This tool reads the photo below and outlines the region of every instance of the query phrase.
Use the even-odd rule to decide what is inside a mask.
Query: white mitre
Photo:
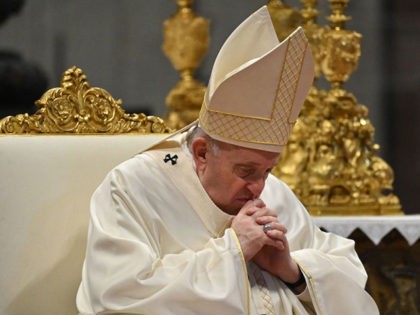
[[[303,29],[299,27],[283,41],[279,43],[267,8],[265,5],[240,24],[228,38],[222,47],[215,61],[199,117],[199,126],[214,139],[244,147],[275,152],[281,152],[286,144],[292,128],[295,123],[314,77],[314,67],[313,58],[306,38]]]

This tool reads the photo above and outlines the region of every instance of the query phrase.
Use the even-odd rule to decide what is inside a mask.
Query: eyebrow
[[[261,165],[261,164],[253,162],[247,162],[249,163],[244,162],[240,162],[242,163],[237,163],[233,164],[236,166],[245,167],[257,167]]]
[[[232,164],[233,166],[238,167],[258,167],[262,166],[262,164],[257,162],[251,161],[246,161],[234,162],[233,160]],[[277,164],[279,160],[280,159],[277,159],[272,166],[269,167],[270,170],[274,168]]]
[[[234,167],[238,167],[253,168],[257,168],[263,165],[254,162],[250,162],[248,163],[237,163],[233,164]],[[266,168],[271,171],[275,166],[277,164],[275,164],[270,167]]]

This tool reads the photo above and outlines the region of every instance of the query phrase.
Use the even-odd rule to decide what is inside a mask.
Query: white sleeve
[[[171,242],[155,232],[151,223],[152,217],[142,217],[142,209],[133,209],[128,194],[119,182],[126,180],[117,172],[113,172],[102,184],[95,193],[91,202],[91,218],[86,256],[82,283],[79,289],[77,300],[78,307],[81,314],[124,312],[146,314],[246,314],[249,302],[249,288],[245,264],[236,235],[231,229],[227,229],[221,238],[209,238],[208,242],[199,250],[185,249],[179,252],[161,255],[160,250],[161,243]]]
[[[312,247],[299,249],[292,252],[292,256],[305,274],[307,279],[307,284],[314,308],[320,314],[340,314],[344,315],[359,314],[364,314],[369,315],[380,314],[374,301],[364,288],[367,277],[365,270],[354,249],[354,242],[336,235],[322,232],[318,228],[314,228]]]
[[[376,303],[365,290],[367,275],[354,247],[354,241],[334,234],[321,231],[314,223],[308,212],[286,184],[274,178],[269,178],[271,186],[266,193],[267,198],[273,206],[279,210],[279,220],[285,224],[288,230],[287,235],[292,256],[304,273],[307,280],[307,287],[314,307],[317,314],[336,314],[345,315],[358,314],[375,315],[379,313]]]

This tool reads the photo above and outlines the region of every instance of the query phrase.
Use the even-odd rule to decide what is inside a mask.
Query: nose
[[[265,179],[261,178],[259,179],[258,179],[251,181],[248,182],[247,185],[248,190],[252,193],[254,198],[256,198],[260,196],[265,185]]]

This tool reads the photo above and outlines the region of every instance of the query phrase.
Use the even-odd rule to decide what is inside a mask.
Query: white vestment
[[[268,177],[261,198],[268,207],[278,212],[280,222],[286,226],[291,253],[305,275],[307,287],[303,295],[297,296],[279,279],[260,269],[253,263],[245,263],[236,234],[230,227],[232,217],[219,209],[208,196],[194,171],[191,158],[184,153],[178,142],[173,140],[158,148],[142,153],[121,164],[111,171],[92,197],[88,245],[83,271],[82,280],[77,297],[77,306],[81,314],[141,314],[154,315],[177,314],[181,315],[196,314],[242,315],[247,314],[301,314],[362,315],[380,314],[373,300],[365,291],[366,273],[354,249],[354,241],[320,231],[313,223],[305,208],[285,184],[273,176]],[[262,285],[257,279],[262,275]]]

